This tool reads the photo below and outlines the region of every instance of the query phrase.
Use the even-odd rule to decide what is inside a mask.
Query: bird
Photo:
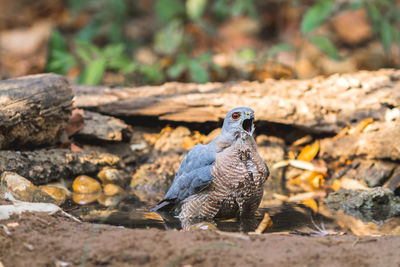
[[[202,220],[210,220],[220,218],[244,218],[254,216],[263,196],[263,186],[269,175],[269,170],[266,163],[258,153],[256,143],[253,136],[255,128],[254,123],[255,118],[253,109],[246,107],[237,107],[228,112],[224,120],[220,134],[211,142],[205,145],[199,143],[191,149],[183,159],[170,188],[160,202],[150,210],[156,212],[168,210],[175,211],[181,221]]]

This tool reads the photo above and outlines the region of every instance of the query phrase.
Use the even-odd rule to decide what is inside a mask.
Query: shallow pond
[[[345,211],[329,209],[325,204],[319,203],[318,213],[314,213],[311,209],[303,205],[283,202],[281,205],[275,205],[265,206],[259,209],[255,218],[251,220],[240,222],[234,219],[217,221],[213,223],[219,230],[233,232],[243,231],[245,232],[254,231],[263,217],[264,213],[268,213],[272,219],[273,225],[265,231],[269,233],[277,232],[292,233],[308,235],[325,235],[351,232],[358,235],[400,234],[400,218],[392,218],[386,217],[384,212],[375,211],[373,215],[367,218],[378,218],[375,220],[368,221],[359,212],[358,217],[348,215]],[[127,197],[116,202],[108,207],[95,203],[84,205],[79,205],[69,200],[61,207],[71,214],[85,221],[134,228],[182,229],[182,225],[178,218],[169,213],[157,213],[149,211],[150,206],[144,203],[138,204],[137,200]],[[187,229],[188,225],[183,227]]]

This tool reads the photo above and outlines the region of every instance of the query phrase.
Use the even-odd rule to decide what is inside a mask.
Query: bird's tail
[[[172,204],[172,203],[166,200],[162,200],[162,201],[158,203],[155,207],[151,208],[150,211],[155,212],[171,204]]]

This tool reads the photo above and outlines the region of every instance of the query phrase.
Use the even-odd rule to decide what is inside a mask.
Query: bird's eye
[[[240,114],[236,112],[237,113],[233,113],[232,116],[233,119],[236,120],[240,117]]]

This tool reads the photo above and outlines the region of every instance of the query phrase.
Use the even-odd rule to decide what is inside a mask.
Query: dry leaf
[[[342,185],[341,180],[334,180],[331,186],[331,187],[334,191],[338,191],[341,187],[342,189]]]
[[[319,149],[319,142],[317,139],[312,145],[308,145],[303,148],[297,159],[298,160],[305,161],[309,161],[313,160],[318,153]]]
[[[306,199],[311,198],[319,198],[324,197],[326,196],[326,192],[322,191],[317,191],[315,192],[309,192],[297,194],[293,196],[290,197],[288,201],[291,202],[299,202]]]
[[[70,146],[70,150],[73,152],[80,152],[83,150],[81,148],[73,143],[71,143]]]
[[[316,201],[312,198],[309,198],[302,200],[301,203],[306,206],[310,208],[316,213],[318,212],[318,206]]]
[[[259,225],[258,226],[254,233],[258,234],[262,234],[262,233],[273,225],[272,219],[270,217],[268,213],[265,213],[263,218]]]
[[[83,118],[84,114],[84,110],[82,109],[74,109],[72,112],[72,113],[71,117],[70,117],[66,127],[66,132],[69,138],[69,136],[71,136],[80,130],[83,129],[84,125],[84,120]]]
[[[352,179],[345,177],[341,178],[340,181],[343,189],[358,190],[371,190],[371,188],[370,188],[363,183],[357,180]]]
[[[312,141],[312,137],[311,135],[307,135],[303,137],[298,139],[294,142],[291,144],[294,146],[300,146],[304,144],[308,143]]]
[[[316,169],[314,165],[310,162],[301,160],[289,160],[289,162],[290,166],[295,167],[301,169],[314,171]]]
[[[372,123],[373,123],[374,119],[371,117],[369,118],[367,118],[359,122],[355,127],[351,128],[348,132],[348,134],[355,134],[362,133],[365,128]]]

